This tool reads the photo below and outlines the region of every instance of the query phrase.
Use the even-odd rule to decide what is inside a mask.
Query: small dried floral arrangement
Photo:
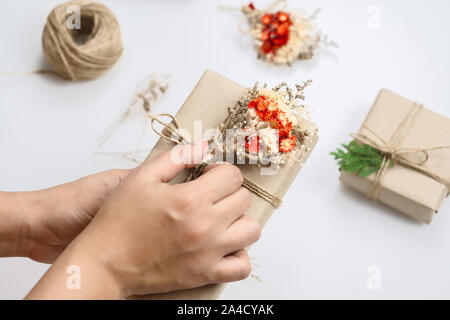
[[[333,41],[329,40],[327,36],[323,36],[321,31],[317,31],[313,20],[317,18],[318,10],[309,16],[299,10],[284,11],[285,1],[278,0],[273,3],[267,8],[263,10],[257,9],[253,3],[243,6],[241,10],[249,26],[248,32],[252,35],[255,41],[255,48],[258,53],[258,58],[262,59],[269,63],[280,65],[290,65],[298,59],[304,60],[312,58],[320,44],[334,46],[338,45]],[[278,4],[283,4],[283,10],[273,11]]]
[[[266,84],[261,86],[256,82],[252,89],[245,89],[239,100],[234,105],[227,107],[227,115],[224,121],[219,124],[209,140],[209,152],[203,160],[204,164],[223,160],[231,154],[238,164],[255,164],[259,166],[265,166],[269,165],[274,168],[299,160],[306,147],[305,140],[316,133],[317,128],[303,128],[301,118],[310,120],[310,108],[304,104],[305,97],[304,90],[313,82],[309,80],[296,85],[293,90],[284,82],[270,89]],[[139,85],[132,102],[127,110],[102,137],[101,142],[107,140],[124,120],[134,112],[141,112],[152,121],[147,121],[143,133],[150,123],[153,130],[160,135],[176,143],[188,143],[189,139],[183,136],[177,125],[173,128],[176,118],[167,114],[153,114],[152,106],[167,89],[167,76],[151,75]],[[147,153],[148,149],[138,150],[118,154],[137,162],[142,162],[137,158],[142,152]],[[158,116],[170,116],[174,122],[170,123],[160,122]],[[162,131],[153,127],[153,121],[159,122],[163,127]],[[138,146],[141,147],[143,135],[141,135]],[[117,154],[113,153],[96,152],[102,154]],[[202,167],[196,173],[201,174]]]
[[[236,104],[228,108],[228,117],[218,126],[221,136],[210,142],[215,149],[217,154],[234,154],[238,159],[245,159],[247,163],[261,165],[274,165],[281,166],[299,159],[299,155],[303,151],[305,139],[313,134],[301,126],[300,117],[309,118],[309,108],[303,103],[305,98],[304,93],[305,88],[311,84],[311,79],[296,86],[295,90],[291,89],[284,82],[270,89],[266,85],[260,86],[257,82],[252,89],[247,89]]]

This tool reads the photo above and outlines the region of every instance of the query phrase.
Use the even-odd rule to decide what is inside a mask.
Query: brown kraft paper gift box
[[[425,108],[388,90],[382,89],[378,96],[358,134],[366,136],[375,141],[381,138],[385,141],[389,141],[395,133],[398,128],[411,111],[417,110],[418,114],[414,117],[400,146],[398,146],[399,150],[416,150],[437,149],[427,151],[429,157],[425,163],[421,163],[424,157],[424,152],[412,153],[408,155],[409,160],[420,163],[420,168],[439,176],[441,180],[449,181],[450,175],[450,119]],[[380,192],[377,200],[394,208],[423,223],[430,223],[440,207],[443,201],[448,195],[449,190],[445,183],[439,181],[419,171],[404,165],[396,163],[393,167],[387,169],[380,182]],[[345,184],[363,193],[368,193],[372,185],[376,175],[373,174],[366,178],[361,178],[355,174],[341,170],[340,180]]]
[[[187,129],[193,135],[194,121],[202,120],[202,131],[215,127],[226,118],[228,106],[236,104],[245,88],[208,69],[203,75],[179,111],[176,116],[181,128]],[[304,151],[299,162],[293,163],[279,169],[275,175],[261,175],[258,167],[254,165],[238,165],[244,176],[249,178],[267,191],[282,199],[310,154],[318,139],[318,133],[316,125],[304,119],[302,126],[312,134],[306,139]],[[218,299],[224,288],[224,284],[214,284],[198,288],[173,292],[135,297],[129,297],[133,299]],[[247,214],[257,220],[264,226],[275,209],[272,205],[252,193],[252,204]],[[148,160],[173,147],[174,143],[161,138],[149,154]],[[189,172],[184,171],[170,183],[182,183]]]

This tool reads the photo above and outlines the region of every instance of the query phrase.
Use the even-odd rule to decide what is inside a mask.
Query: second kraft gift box
[[[207,70],[203,75],[175,117],[180,127],[188,130],[193,137],[194,127],[194,122],[201,120],[203,132],[209,128],[214,128],[227,117],[227,109],[238,102],[243,94],[245,88],[238,84],[213,71]],[[305,133],[302,149],[297,161],[281,167],[274,175],[261,175],[259,166],[246,164],[238,165],[244,177],[250,180],[266,192],[273,195],[278,199],[282,199],[310,154],[318,139],[318,131],[316,125],[302,117],[298,125]],[[198,288],[167,293],[136,297],[132,298],[145,299],[217,299],[220,295],[224,288],[224,284],[214,284]],[[262,225],[266,223],[276,209],[274,205],[262,197],[251,192],[253,201],[251,207],[246,214],[254,218]],[[173,147],[174,143],[161,137],[147,157],[150,159]],[[186,169],[170,183],[183,183],[190,172]]]
[[[347,149],[332,153],[340,159],[341,171],[340,180],[345,184],[375,199],[388,205],[421,222],[430,223],[440,208],[442,203],[449,193],[450,177],[450,119],[426,108],[419,104],[402,97],[386,89],[381,90],[358,133],[353,135],[354,140],[357,144],[344,145]],[[357,157],[351,158],[347,156],[349,152],[362,154],[360,163]],[[358,169],[358,163],[363,165]]]

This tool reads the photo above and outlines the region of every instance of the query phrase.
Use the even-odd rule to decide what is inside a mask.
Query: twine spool
[[[119,24],[114,15],[105,5],[87,0],[74,0],[56,6],[49,15],[42,36],[42,44],[47,61],[57,74],[70,81],[93,79],[99,77],[111,68],[119,59],[123,50]],[[67,23],[74,13],[72,8],[80,8],[80,28],[71,30]]]

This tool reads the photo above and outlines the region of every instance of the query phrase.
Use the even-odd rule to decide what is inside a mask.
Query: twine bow
[[[191,143],[189,139],[183,135],[183,134],[180,130],[180,126],[176,118],[172,115],[164,113],[154,115],[150,112],[146,114],[151,120],[151,127],[154,132],[161,137],[177,144],[187,144]],[[244,181],[241,185],[276,208],[280,207],[282,200],[264,189],[248,178],[244,176]],[[193,169],[192,173],[188,176],[187,181],[191,180],[202,173],[208,164],[206,161]],[[159,119],[161,117],[169,117],[172,121],[167,123]],[[163,126],[163,129],[159,130],[155,126],[155,122],[156,122]],[[145,104],[145,97],[143,97]]]
[[[383,155],[383,160],[371,186],[368,191],[367,196],[376,200],[379,198],[381,190],[381,183],[387,170],[391,163],[397,163],[422,173],[443,184],[450,193],[450,181],[427,169],[423,166],[429,161],[429,152],[435,150],[450,149],[450,146],[441,146],[426,148],[402,148],[401,146],[411,131],[424,109],[422,105],[413,104],[411,108],[393,134],[388,142],[386,141],[364,123],[362,127],[373,135],[378,141],[364,134],[358,133],[350,135],[357,141],[366,144],[380,151]],[[408,158],[407,155],[414,154],[424,156],[420,160]]]

